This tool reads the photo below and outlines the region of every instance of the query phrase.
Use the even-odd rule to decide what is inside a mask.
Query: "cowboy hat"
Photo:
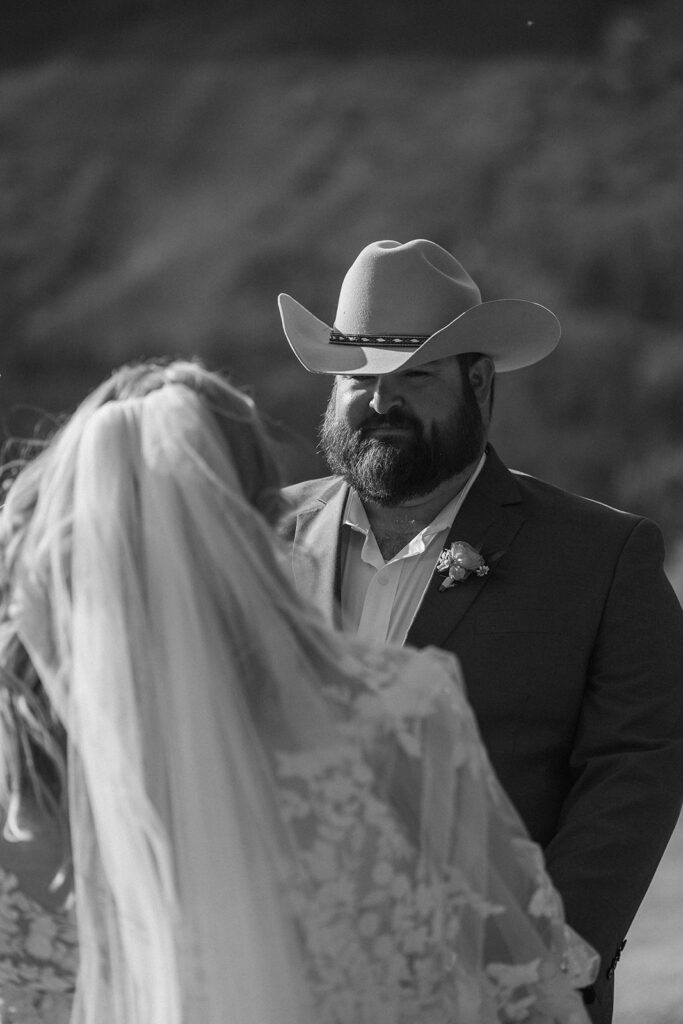
[[[284,332],[294,353],[306,369],[315,373],[377,376],[461,353],[476,352],[491,356],[497,371],[508,371],[534,363],[549,354],[559,342],[560,324],[554,314],[542,305],[524,300],[506,299],[483,302],[477,285],[457,260],[441,246],[422,238],[402,244],[391,240],[373,242],[362,250],[343,279],[334,325],[330,328],[289,295],[280,293],[278,301]]]

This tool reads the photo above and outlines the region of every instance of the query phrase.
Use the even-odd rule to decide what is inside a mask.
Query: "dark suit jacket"
[[[680,812],[683,785],[683,612],[662,570],[664,550],[660,530],[650,521],[562,491],[532,477],[508,471],[491,448],[485,466],[466,499],[446,543],[462,539],[478,547],[491,566],[490,574],[439,592],[443,576],[434,576],[408,633],[407,642],[417,647],[433,645],[455,652],[462,663],[468,694],[494,767],[535,840],[545,848],[548,869],[563,898],[568,922],[598,950],[603,962],[590,1009],[595,1021],[610,1021],[615,957],[660,859]],[[289,486],[284,494],[295,512],[284,532],[293,540],[293,566],[300,590],[333,616],[340,586],[340,529],[348,488],[342,480],[333,477]]]

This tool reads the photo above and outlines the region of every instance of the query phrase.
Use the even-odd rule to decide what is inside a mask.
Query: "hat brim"
[[[284,293],[279,295],[278,302],[285,335],[295,355],[308,371],[321,374],[378,376],[466,352],[478,352],[490,356],[497,372],[511,371],[533,364],[546,356],[557,346],[561,332],[559,321],[551,311],[538,303],[514,299],[493,300],[471,307],[415,348],[334,344],[329,342],[331,327],[318,319],[296,300]]]

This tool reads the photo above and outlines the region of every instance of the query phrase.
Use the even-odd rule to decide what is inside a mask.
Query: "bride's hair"
[[[273,525],[281,515],[280,475],[266,426],[250,398],[222,375],[208,370],[199,360],[141,361],[122,366],[94,390],[47,444],[33,450],[33,456],[10,484],[0,524],[0,802],[7,814],[5,833],[15,839],[27,833],[21,815],[22,802],[28,798],[38,812],[54,819],[61,831],[68,859],[68,837],[66,799],[66,734],[16,632],[14,620],[14,588],[16,571],[41,493],[50,493],[50,509],[46,529],[59,532],[63,558],[69,559],[74,475],[73,457],[86,424],[104,404],[142,397],[171,384],[182,385],[198,394],[213,416],[229,452],[246,500]]]

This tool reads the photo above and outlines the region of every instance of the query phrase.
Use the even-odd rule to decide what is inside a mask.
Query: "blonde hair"
[[[28,534],[38,533],[38,549],[48,550],[47,539],[59,533],[62,564],[68,561],[70,549],[70,522],[73,500],[75,453],[86,424],[99,409],[108,403],[143,397],[168,385],[183,385],[200,396],[211,413],[229,453],[246,500],[273,525],[281,514],[280,477],[266,426],[250,397],[220,374],[209,370],[197,359],[137,362],[122,366],[92,392],[31,461],[26,463],[10,484],[0,519],[0,804],[7,811],[6,833],[19,837],[18,811],[26,799],[34,801],[40,813],[48,815],[59,824],[67,850],[66,733],[15,630],[14,611],[16,574]],[[35,521],[39,498],[45,512]],[[40,564],[31,566],[31,572],[40,573]]]

